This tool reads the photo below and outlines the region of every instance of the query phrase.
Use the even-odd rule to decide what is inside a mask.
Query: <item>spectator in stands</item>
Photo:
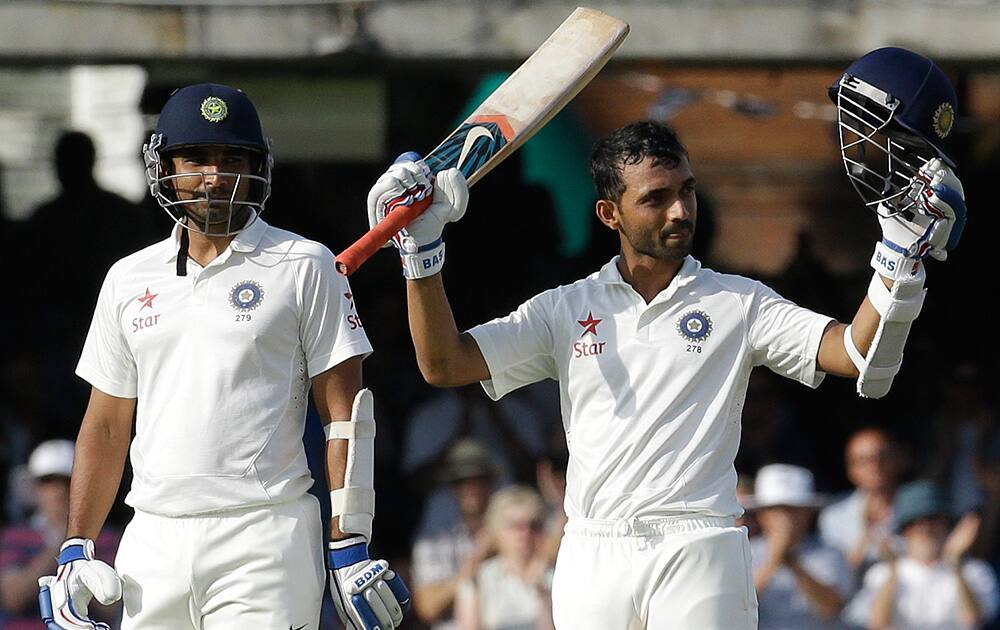
[[[458,504],[461,517],[458,521],[438,532],[430,532],[419,535],[414,545],[412,567],[413,605],[417,616],[434,630],[449,630],[455,627],[453,617],[453,605],[459,584],[472,578],[478,571],[483,560],[493,553],[492,542],[484,526],[487,505],[495,484],[497,467],[483,445],[471,438],[460,438],[448,451],[442,466],[441,482],[448,485]]]
[[[845,450],[845,463],[848,478],[855,488],[847,497],[823,509],[818,520],[820,538],[824,543],[841,551],[854,571],[860,574],[882,556],[882,548],[887,545],[899,547],[893,533],[893,499],[904,466],[898,446],[884,430],[877,428],[864,428],[853,434],[848,441]]]
[[[483,562],[473,577],[465,579],[460,586],[455,605],[457,627],[461,630],[541,630],[554,628],[551,611],[551,588],[552,564],[544,549],[545,506],[540,496],[534,489],[524,486],[510,486],[497,492],[490,501],[486,519],[486,529],[496,545],[497,555]]]
[[[894,506],[896,526],[904,541],[904,553],[875,565],[865,575],[863,587],[845,612],[845,617],[854,623],[872,630],[895,628],[911,630],[953,630],[978,628],[996,614],[998,603],[997,581],[993,572],[985,562],[965,557],[977,537],[981,518],[974,513],[967,514],[952,528],[952,510],[943,487],[931,481],[921,480],[904,485],[898,490]]]
[[[759,599],[759,629],[764,630],[812,630],[841,628],[838,616],[850,595],[853,584],[852,573],[838,550],[824,545],[809,531],[816,512],[823,502],[815,493],[812,473],[804,468],[783,464],[771,464],[760,469],[755,482],[755,493],[751,502],[761,528],[761,534],[750,541],[754,580]]]
[[[69,485],[75,445],[69,440],[51,440],[39,444],[32,452],[28,462],[28,471],[34,483],[37,509],[27,524],[9,526],[0,533],[0,630],[35,630],[41,626],[38,608],[38,577],[54,574],[60,546],[65,539],[69,506]],[[119,540],[117,534],[105,529],[96,543],[103,561],[112,564]],[[103,608],[95,602],[91,609],[91,618],[108,622],[117,619],[119,607]]]

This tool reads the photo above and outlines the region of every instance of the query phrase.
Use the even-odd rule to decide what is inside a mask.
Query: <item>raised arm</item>
[[[459,220],[464,214],[468,200],[468,188],[462,173],[455,168],[439,172],[432,183],[430,171],[415,153],[404,155],[379,178],[368,195],[369,224],[374,227],[396,208],[433,195],[433,203],[392,241],[400,253],[403,274],[407,281],[409,323],[420,370],[426,381],[434,386],[449,387],[469,384],[490,378],[488,367],[476,343],[470,335],[458,331],[439,273],[445,263],[445,245],[441,236],[445,224]]]
[[[420,372],[428,383],[440,387],[455,387],[489,379],[490,375],[486,362],[475,340],[467,333],[458,331],[444,288],[440,273],[428,278],[407,281],[407,298],[410,328]]]
[[[817,357],[817,367],[824,372],[858,379],[857,391],[863,396],[877,398],[886,395],[901,365],[904,347],[913,321],[921,310],[924,298],[924,260],[927,255],[939,260],[945,260],[949,251],[957,245],[965,222],[966,210],[962,185],[952,170],[942,160],[935,158],[925,163],[911,181],[905,199],[913,203],[905,212],[879,203],[878,215],[883,234],[882,240],[877,243],[871,264],[875,272],[867,293],[851,325],[831,324],[824,333]]]

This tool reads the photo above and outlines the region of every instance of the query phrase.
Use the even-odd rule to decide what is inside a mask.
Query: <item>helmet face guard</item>
[[[946,76],[930,59],[902,48],[886,47],[870,52],[851,64],[828,92],[838,111],[838,133],[842,160],[849,179],[867,207],[885,216],[909,212],[927,184],[917,173],[930,158],[938,157],[954,168],[954,162],[944,150],[944,142],[951,131],[957,105],[955,92]]]
[[[246,228],[260,216],[270,195],[273,159],[269,150],[265,156],[245,147],[239,147],[252,153],[259,164],[255,174],[219,171],[184,173],[172,173],[168,166],[169,156],[162,153],[160,147],[163,142],[163,135],[154,133],[143,149],[146,181],[152,196],[176,223],[187,229],[211,236],[232,236]],[[196,187],[201,193],[185,199],[178,198],[176,182],[181,179],[190,180],[198,177],[202,179],[201,185]],[[225,196],[216,196],[209,194],[213,187],[208,185],[209,176],[215,181],[223,180],[227,185],[221,187],[229,193]],[[236,198],[245,187],[249,191],[245,199]]]
[[[240,90],[217,84],[198,84],[179,89],[171,95],[161,112],[156,129],[143,149],[146,181],[152,196],[174,221],[186,229],[213,236],[233,236],[248,226],[261,214],[270,195],[273,160],[270,140],[264,137],[257,112],[249,98]],[[216,171],[174,173],[169,159],[175,152],[201,147],[225,147],[245,151],[253,156],[256,165],[252,173]],[[197,182],[199,176],[202,181],[182,197],[177,193],[180,180]]]
[[[917,136],[894,124],[893,118],[900,105],[898,100],[878,88],[850,75],[844,75],[838,83],[835,97],[838,113],[838,131],[842,161],[849,179],[867,207],[885,216],[909,211],[926,182],[916,176],[921,166],[934,155],[932,149]]]

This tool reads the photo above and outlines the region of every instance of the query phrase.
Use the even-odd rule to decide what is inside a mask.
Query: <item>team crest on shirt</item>
[[[251,280],[247,280],[239,283],[232,288],[229,297],[229,301],[235,310],[246,312],[256,309],[260,304],[264,296],[264,292],[260,284]]]
[[[700,310],[693,310],[686,313],[679,318],[677,322],[677,328],[682,337],[691,342],[700,343],[709,337],[712,331],[713,327],[712,321],[708,314]]]

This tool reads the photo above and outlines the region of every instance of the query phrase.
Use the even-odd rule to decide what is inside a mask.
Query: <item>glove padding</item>
[[[943,261],[947,258],[948,252],[956,247],[964,229],[966,217],[966,208],[962,184],[950,167],[938,158],[933,158],[923,165],[912,181],[900,204],[909,208],[903,212],[896,212],[881,203],[878,209],[879,221],[882,228],[883,238],[873,260],[873,267],[883,275],[896,279],[903,275],[896,270],[901,267],[911,274],[915,270],[916,262],[928,255],[935,259]]]
[[[444,261],[444,248],[441,236],[445,224],[460,220],[465,212],[468,201],[468,187],[463,174],[456,168],[443,170],[433,177],[429,169],[417,153],[409,152],[402,155],[376,182],[369,192],[367,201],[369,224],[372,229],[397,207],[406,206],[431,196],[432,204],[405,228],[395,235],[385,246],[392,244],[396,246],[403,260],[404,275],[408,278],[426,277],[439,272]]]
[[[332,596],[340,618],[347,630],[391,630],[398,627],[410,605],[410,593],[400,577],[388,568],[388,563],[382,559],[373,561],[369,558],[366,539],[362,536],[356,536],[340,541],[330,541],[329,546],[330,582]]]
[[[60,552],[56,576],[42,576],[38,581],[40,589],[39,604],[42,621],[47,630],[109,630],[109,626],[104,623],[91,621],[88,617],[88,607],[92,597],[105,606],[118,601],[122,594],[122,581],[114,569],[106,563],[94,559],[94,542],[88,539],[72,538],[63,543]]]

